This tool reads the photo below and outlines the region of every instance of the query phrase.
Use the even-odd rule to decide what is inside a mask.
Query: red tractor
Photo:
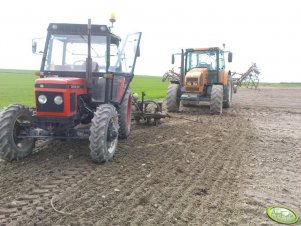
[[[136,59],[140,53],[139,48],[141,36],[140,32],[128,35],[124,43],[120,45],[121,39],[112,33],[109,27],[105,25],[91,25],[90,19],[88,24],[71,24],[53,23],[49,25],[39,74],[40,78],[35,81],[35,97],[36,107],[32,109],[19,104],[12,104],[2,111],[0,115],[0,157],[9,161],[21,159],[31,153],[37,139],[53,138],[60,139],[89,139],[90,143],[89,147],[92,160],[97,163],[106,162],[112,158],[116,150],[118,138],[124,139],[129,136],[131,128],[131,98],[129,85],[132,80]],[[36,52],[36,42],[33,42],[33,51]]]

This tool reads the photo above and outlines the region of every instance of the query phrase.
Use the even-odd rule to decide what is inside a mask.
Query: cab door
[[[116,62],[112,64],[112,65],[109,69],[111,72],[120,73],[124,74],[128,76],[132,76],[134,72],[137,57],[139,56],[140,52],[140,41],[142,33],[140,32],[136,32],[138,33],[129,34],[125,40],[119,47]]]
[[[129,85],[132,80],[134,75],[134,71],[137,57],[140,55],[140,43],[142,32],[136,32],[138,33],[129,34],[123,43],[119,47],[118,52],[115,63],[111,64],[112,66],[109,67],[109,72],[113,73],[113,86],[114,86],[112,90],[118,90],[118,92],[115,96],[113,92],[112,94],[113,100],[116,102],[121,103],[129,87]]]

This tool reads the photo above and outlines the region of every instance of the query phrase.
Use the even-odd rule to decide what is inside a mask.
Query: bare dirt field
[[[33,154],[24,160],[12,163],[0,162],[0,225],[156,225],[207,225],[211,226],[226,225],[279,225],[268,218],[264,212],[269,205],[286,205],[301,215],[301,88],[263,88],[252,90],[240,88],[234,96],[233,108],[225,109],[222,116],[210,115],[207,108],[183,108],[171,118],[164,119],[159,126],[133,125],[131,136],[126,140],[119,141],[118,152],[113,160],[103,165],[92,164],[89,157],[88,141],[39,141]],[[295,225],[301,225],[300,219]]]

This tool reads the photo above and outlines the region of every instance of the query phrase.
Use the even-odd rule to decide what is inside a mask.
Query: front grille
[[[64,100],[64,96],[63,93],[57,92],[36,92],[36,101],[37,111],[40,112],[64,112],[64,103],[63,103],[60,105],[55,104],[54,102],[54,98],[59,95],[63,97],[63,101]],[[38,98],[40,95],[44,95],[47,97],[47,101],[45,104],[41,104],[38,102]]]
[[[75,111],[75,93],[70,93],[70,110],[71,112]]]
[[[195,92],[199,91],[199,88],[193,87],[186,87],[186,89],[185,87],[186,91],[191,92]]]
[[[186,78],[187,83],[188,82],[191,82],[196,81],[197,83],[198,79],[199,78],[190,77]]]

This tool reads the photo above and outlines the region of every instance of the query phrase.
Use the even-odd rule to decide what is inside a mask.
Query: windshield
[[[88,39],[87,35],[51,35],[48,46],[46,61],[44,67],[44,71],[86,71],[86,60],[88,52],[88,44],[87,46]],[[107,47],[106,36],[91,36],[91,46],[92,68],[92,72],[106,72],[106,57]]]
[[[187,55],[186,67],[186,71],[188,71],[194,68],[206,68],[209,70],[216,70],[217,65],[216,64],[216,52],[214,51],[197,51],[193,52],[189,52]]]

